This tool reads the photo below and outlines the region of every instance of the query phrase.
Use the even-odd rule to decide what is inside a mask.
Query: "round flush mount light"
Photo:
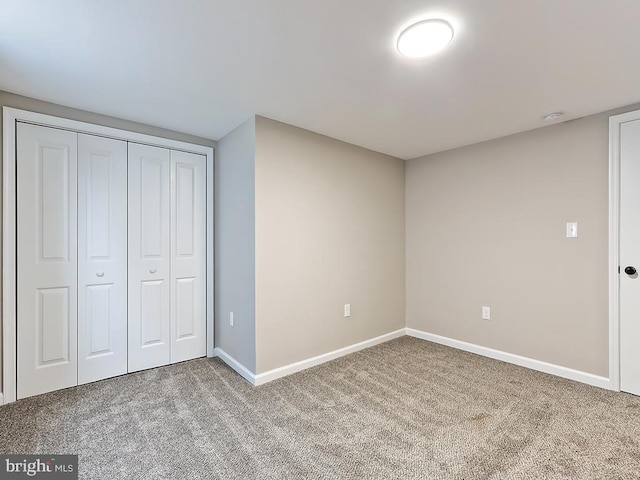
[[[400,34],[397,41],[397,49],[399,53],[407,57],[418,58],[432,55],[444,49],[452,41],[454,34],[453,28],[449,22],[441,19],[429,19],[415,23],[404,30]]]
[[[559,112],[554,112],[546,115],[542,118],[546,121],[551,122],[561,120],[564,114],[565,113]]]

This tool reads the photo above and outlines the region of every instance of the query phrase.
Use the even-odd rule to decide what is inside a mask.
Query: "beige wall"
[[[216,151],[215,190],[215,259],[216,293],[215,340],[216,346],[222,349],[250,370],[255,372],[255,176],[255,119],[252,117],[220,140]],[[230,312],[234,312],[234,326],[230,326],[229,317]]]
[[[4,107],[11,107],[65,118],[90,123],[146,134],[153,135],[170,139],[204,145],[215,147],[216,142],[206,139],[137,123],[118,119],[97,114],[61,106],[0,91],[0,105]],[[0,376],[2,371],[2,355],[0,354]],[[0,151],[2,151],[2,139],[0,134]],[[2,131],[2,119],[0,115],[0,131]],[[0,339],[0,353],[2,344]],[[167,115],[172,114],[167,111]]]
[[[256,295],[257,374],[384,334],[404,327],[404,244],[404,161],[370,151],[301,129],[257,116],[256,133]],[[343,318],[343,306],[351,303],[352,318]]]
[[[603,376],[608,377],[608,286],[607,282],[608,202],[608,113],[606,113],[409,161],[406,168],[407,234],[407,323],[408,327]],[[578,221],[579,239],[565,238],[565,222]],[[481,320],[482,305],[491,306],[492,320]]]

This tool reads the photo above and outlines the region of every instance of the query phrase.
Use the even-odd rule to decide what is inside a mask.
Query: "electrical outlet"
[[[482,306],[482,319],[486,320],[490,320],[491,318],[491,314],[490,307],[486,306]]]
[[[229,324],[232,328],[234,325],[234,312],[230,312],[229,320]]]
[[[344,317],[346,318],[351,316],[351,308],[350,304],[345,304],[344,307]]]

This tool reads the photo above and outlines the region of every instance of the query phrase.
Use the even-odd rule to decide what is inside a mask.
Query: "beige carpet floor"
[[[79,453],[81,479],[544,479],[640,479],[640,398],[626,394],[614,393],[408,337],[403,337],[257,388],[251,386],[217,359],[200,359],[39,396],[0,407],[0,453]]]

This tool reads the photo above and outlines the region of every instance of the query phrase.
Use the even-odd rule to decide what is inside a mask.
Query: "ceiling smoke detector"
[[[401,32],[397,41],[397,49],[399,53],[407,57],[418,58],[429,56],[434,54],[442,50],[452,41],[454,34],[453,28],[449,22],[441,19],[428,19],[416,23],[410,26]]]
[[[564,114],[563,112],[554,112],[548,114],[543,117],[544,120],[547,121],[551,122],[561,120]]]

